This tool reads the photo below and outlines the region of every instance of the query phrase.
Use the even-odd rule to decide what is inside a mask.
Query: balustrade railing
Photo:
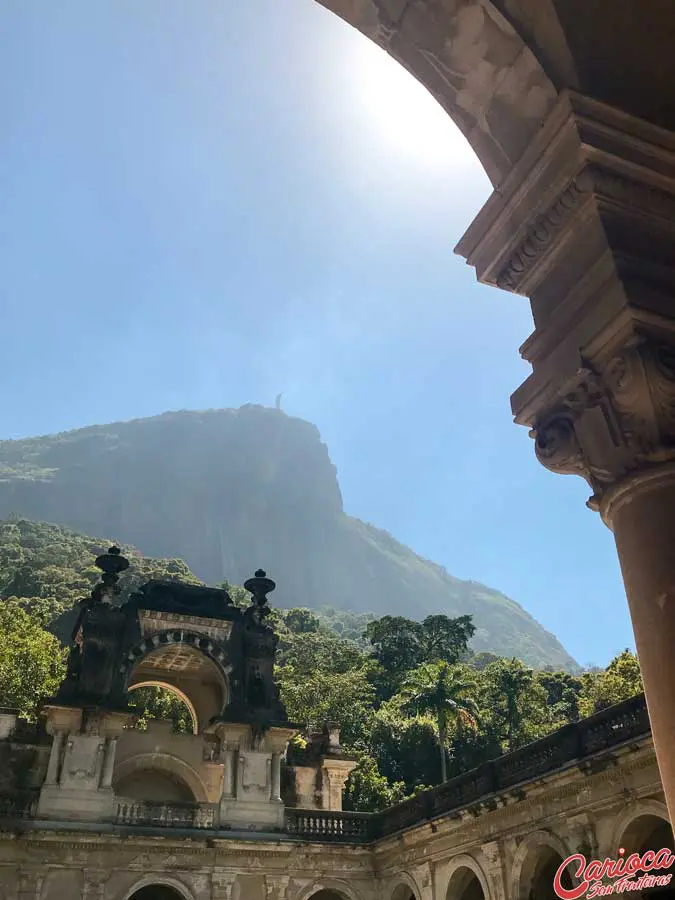
[[[149,825],[159,827],[211,829],[217,825],[217,804],[195,803],[173,803],[169,804],[143,801],[123,800],[118,802],[115,822],[119,825]]]
[[[292,836],[318,842],[366,843],[385,836],[394,834],[428,820],[469,808],[489,808],[500,792],[510,792],[532,780],[572,765],[580,765],[631,741],[644,739],[651,732],[644,695],[639,695],[629,700],[615,705],[591,717],[569,725],[544,738],[452,778],[439,786],[377,813],[344,812],[287,808],[285,812],[285,832]],[[172,828],[201,829],[218,829],[223,827],[219,821],[217,804],[197,803],[158,803],[119,798],[115,819],[116,824],[128,826],[141,825]],[[37,795],[24,793],[20,795],[0,795],[0,820],[30,819],[35,817]]]
[[[295,808],[286,808],[285,813],[285,831],[290,834],[320,841],[365,842],[371,839],[371,824],[373,820],[373,813],[367,813],[314,810],[307,810]]]

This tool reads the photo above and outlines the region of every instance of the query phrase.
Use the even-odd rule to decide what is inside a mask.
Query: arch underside
[[[499,185],[519,159],[557,100],[558,92],[532,51],[490,0],[456,0],[452,5],[436,0],[408,2],[404,0],[317,0],[321,5],[335,13],[375,42],[396,59],[422,84],[426,87],[448,113],[466,137],[494,185]]]
[[[205,647],[201,646],[205,641],[203,635],[181,635],[177,641],[173,632],[152,637],[130,653],[129,668],[127,679],[128,691],[143,686],[163,687],[175,692],[186,704],[196,726],[195,733],[204,729],[213,718],[221,714],[229,700],[229,686],[226,671],[228,667],[222,649],[210,642]]]
[[[177,802],[208,802],[209,798],[207,788],[197,772],[188,762],[173,754],[162,752],[133,753],[114,767],[113,788],[117,796],[125,799],[152,802],[170,803]]]
[[[183,703],[189,712],[192,724],[192,730],[195,735],[199,733],[199,719],[194,705],[188,696],[178,687],[174,684],[170,684],[165,680],[152,680],[148,679],[135,681],[129,688],[130,693],[131,692],[145,688],[160,688],[169,691]]]

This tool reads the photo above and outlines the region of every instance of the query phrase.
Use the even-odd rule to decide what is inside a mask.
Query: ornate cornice
[[[547,210],[535,218],[526,235],[512,252],[506,264],[502,266],[495,280],[495,284],[501,289],[516,293],[524,292],[524,283],[541,258],[545,256],[558,236],[573,218],[581,204],[592,195],[590,179],[582,173],[570,181]]]

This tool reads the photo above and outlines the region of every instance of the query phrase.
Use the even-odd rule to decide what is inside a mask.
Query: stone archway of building
[[[149,885],[140,889],[130,896],[130,900],[184,900],[185,895],[180,893],[174,888],[167,885]]]
[[[446,900],[488,900],[488,896],[485,891],[477,874],[471,869],[466,867],[462,867],[455,872],[448,886],[448,891],[446,896]]]
[[[491,0],[464,0],[447,8],[439,3],[393,3],[382,0],[318,0],[319,4],[330,10],[372,40],[399,62],[434,96],[464,134],[494,185],[498,186],[521,156],[557,100],[558,92],[533,51]]]
[[[562,840],[555,835],[547,832],[536,832],[524,840],[515,854],[512,867],[512,895],[515,900],[550,900],[555,896],[553,887],[556,874],[561,864],[570,854]],[[570,889],[574,886],[570,871],[565,871],[561,877],[563,887]]]
[[[471,855],[461,855],[453,860],[448,875],[448,882],[445,894],[445,900],[490,900],[491,896],[486,876],[478,862]]]
[[[188,696],[179,688],[173,684],[169,684],[164,681],[158,680],[146,680],[142,681],[135,681],[129,689],[129,692],[148,687],[160,688],[168,691],[178,698],[185,705],[189,712],[192,724],[192,730],[194,735],[199,734],[199,720],[194,705]]]
[[[135,884],[133,888],[124,896],[123,900],[194,900],[193,896],[184,885],[172,878],[163,878],[159,876],[148,876]]]
[[[293,900],[360,900],[359,896],[356,894],[351,885],[338,879],[330,879],[308,887],[301,891]]]
[[[113,788],[116,795],[131,800],[168,803],[193,802],[208,802],[207,790],[196,772],[185,761],[166,753],[143,753],[131,756],[119,763],[115,768],[113,779]]]
[[[419,900],[419,893],[412,878],[405,873],[399,873],[398,878],[401,879],[394,888],[391,894],[390,900]]]
[[[221,714],[229,699],[229,686],[222,669],[200,648],[184,642],[175,641],[160,645],[141,654],[131,669],[127,682],[129,690],[148,685],[159,686],[175,692],[188,706],[198,733],[215,717]]]
[[[620,847],[624,850],[623,858],[627,858],[633,853],[643,854],[649,850],[656,851],[666,848],[675,853],[675,844],[672,830],[665,810],[660,814],[658,808],[661,804],[650,804],[638,805],[631,818],[625,815],[615,836],[616,847],[611,856],[615,859]],[[643,898],[654,898],[654,900],[668,900],[675,897],[675,883],[667,886],[652,887],[640,892],[631,892],[631,896]],[[661,874],[675,876],[675,866]],[[657,807],[653,810],[650,806]]]

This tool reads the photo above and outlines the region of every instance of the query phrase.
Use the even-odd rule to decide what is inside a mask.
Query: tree
[[[38,704],[55,693],[65,673],[65,662],[66,652],[60,645],[56,637],[46,632],[21,605],[15,597],[0,602],[0,705],[18,710],[20,717],[34,720]]]
[[[545,690],[549,718],[553,727],[577,721],[580,716],[579,705],[580,697],[583,685],[581,679],[575,677],[566,672],[543,671],[536,674],[536,681]]]
[[[359,761],[356,767],[350,774],[345,788],[344,801],[344,809],[349,810],[372,812],[386,808],[405,799],[405,786],[403,782],[390,783],[388,779],[380,773],[376,760],[364,754]]]
[[[373,648],[373,656],[381,666],[382,676],[379,680],[380,694],[383,700],[393,695],[400,687],[407,672],[425,663],[440,661],[453,664],[467,651],[468,642],[475,632],[470,615],[453,618],[442,615],[432,615],[419,622],[399,616],[385,616],[368,624],[365,633]]]
[[[580,678],[583,686],[580,698],[580,711],[582,715],[587,716],[599,711],[613,704],[630,698],[642,692],[643,688],[638,658],[632,651],[626,649],[611,661],[604,671],[584,673]]]
[[[190,711],[182,699],[173,691],[168,688],[157,686],[146,686],[130,691],[129,698],[129,706],[137,710],[138,717],[135,727],[139,730],[146,730],[148,721],[156,719],[173,722],[173,731],[180,733],[192,733],[194,725]]]
[[[282,619],[290,631],[296,634],[305,633],[314,633],[319,631],[321,627],[321,623],[319,619],[313,612],[308,609],[302,608],[293,608],[282,613]]]
[[[441,661],[436,663],[426,663],[411,672],[405,680],[403,693],[407,700],[406,706],[414,710],[431,713],[435,718],[439,734],[441,765],[441,781],[445,782],[447,778],[446,745],[449,725],[453,724],[460,733],[467,724],[475,728],[478,723],[478,708],[472,692],[475,691],[475,683],[467,679],[465,672],[462,668]]]
[[[318,671],[299,677],[292,667],[281,667],[277,675],[281,698],[286,707],[290,720],[297,723],[321,725],[328,722],[336,722],[340,724],[341,743],[349,748],[364,748],[373,712],[374,690],[363,670],[331,673]]]
[[[472,617],[468,615],[453,618],[443,615],[432,615],[423,619],[419,641],[419,663],[425,662],[442,661],[452,664],[456,663],[467,650],[469,640],[475,633],[475,627],[472,622]]]
[[[533,670],[524,665],[521,661],[514,659],[502,659],[487,666],[483,672],[483,704],[507,751],[511,751],[530,740],[543,736],[547,729],[546,695],[544,689],[535,679]]]

